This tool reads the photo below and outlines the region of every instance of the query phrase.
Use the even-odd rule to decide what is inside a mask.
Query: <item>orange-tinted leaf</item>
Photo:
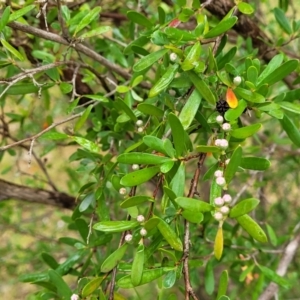
[[[238,98],[237,100],[236,96],[231,88],[228,88],[226,94],[226,100],[230,108],[236,108],[238,105]]]

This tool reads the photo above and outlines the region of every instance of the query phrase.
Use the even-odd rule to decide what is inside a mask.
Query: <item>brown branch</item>
[[[22,24],[18,22],[11,22],[6,26],[22,31],[26,33],[32,34],[35,36],[48,40],[61,44],[72,47],[76,50],[82,53],[106,67],[107,69],[116,73],[122,77],[126,79],[130,79],[131,77],[130,73],[125,70],[117,65],[111,62],[87,46],[79,43],[70,43],[65,39],[56,34],[39,29],[28,25]],[[148,89],[152,86],[146,82],[141,82],[141,87]]]
[[[0,179],[0,201],[14,199],[28,202],[37,203],[56,206],[69,209],[73,209],[75,206],[75,197],[66,194],[62,192],[51,191],[19,185]]]
[[[18,145],[20,145],[28,141],[31,141],[36,139],[41,136],[45,133],[58,126],[59,125],[66,123],[74,119],[78,118],[82,116],[83,112],[80,112],[65,119],[51,124],[50,126],[38,133],[32,136],[19,141],[13,143],[5,146],[0,147],[0,151],[3,151]]]
[[[298,234],[295,238],[291,240],[287,246],[286,246],[282,257],[280,261],[277,269],[276,272],[278,275],[283,276],[286,274],[288,266],[289,266],[293,259],[299,247],[300,241],[300,234]],[[275,282],[271,282],[257,300],[271,300],[277,292],[278,290],[278,286]]]
[[[191,297],[195,300],[199,300],[198,299],[192,287],[190,282],[189,269],[188,263],[189,253],[190,240],[189,223],[186,219],[184,222],[184,241],[183,262],[183,270],[185,285],[185,300],[189,300],[191,295]],[[206,155],[205,153],[201,153],[197,164],[197,168],[192,179],[188,195],[188,197],[193,197],[197,192],[197,186],[201,171]]]

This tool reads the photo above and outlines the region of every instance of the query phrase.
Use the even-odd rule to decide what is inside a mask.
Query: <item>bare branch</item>
[[[88,47],[82,44],[78,43],[71,44],[65,39],[56,34],[39,29],[28,25],[22,24],[18,22],[10,22],[8,25],[9,27],[28,33],[32,34],[38,37],[62,44],[68,46],[70,46],[101,64],[111,71],[115,72],[122,77],[126,79],[130,79],[131,75],[127,71],[115,64],[111,62],[99,54]],[[151,85],[145,81],[140,84],[143,88],[149,89]]]
[[[300,234],[298,234],[295,238],[291,240],[285,248],[283,255],[279,263],[276,273],[281,276],[283,276],[286,274],[288,267],[292,261],[299,247],[300,241]],[[275,282],[271,282],[257,300],[271,300],[277,292],[278,290],[278,286]]]
[[[0,201],[8,200],[13,199],[25,201],[30,202],[56,206],[65,208],[69,209],[73,209],[75,206],[75,198],[66,194],[61,192],[51,191],[18,185],[4,180],[0,179]]]
[[[28,141],[31,141],[36,139],[41,136],[45,133],[58,126],[59,125],[63,124],[80,117],[82,116],[83,112],[81,112],[64,119],[64,120],[53,123],[48,127],[40,132],[32,136],[19,141],[13,143],[5,146],[0,147],[0,151],[3,151],[18,145],[20,145]]]

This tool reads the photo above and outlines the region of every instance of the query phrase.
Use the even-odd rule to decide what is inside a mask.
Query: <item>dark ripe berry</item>
[[[229,108],[229,107],[228,103],[224,100],[220,99],[216,104],[216,109],[220,114],[224,115],[225,113]]]

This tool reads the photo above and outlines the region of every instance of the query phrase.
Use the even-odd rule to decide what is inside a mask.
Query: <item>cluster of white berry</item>
[[[132,234],[127,234],[126,233],[125,240],[127,243],[131,242],[133,237]],[[137,221],[140,223],[144,223],[145,219],[146,218],[142,215],[138,215],[137,217]],[[147,235],[147,231],[146,229],[142,227],[140,230],[140,235],[144,237],[145,236]]]
[[[143,127],[143,121],[141,120],[137,120],[136,123],[137,128],[138,126],[137,130],[139,133],[143,132],[144,128]]]
[[[221,221],[228,215],[230,211],[229,204],[231,203],[232,199],[230,195],[228,194],[224,194],[223,197],[218,197],[214,199],[214,202],[216,210],[214,214],[214,217],[217,221]]]

